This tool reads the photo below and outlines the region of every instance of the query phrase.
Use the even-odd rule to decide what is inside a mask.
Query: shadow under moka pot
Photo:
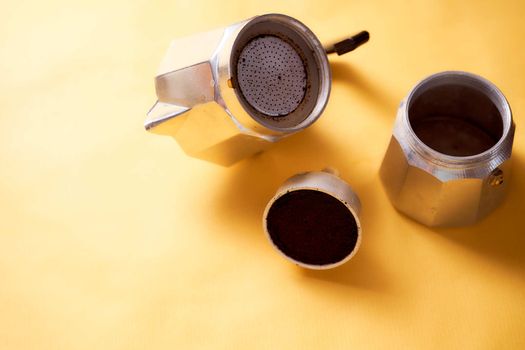
[[[393,134],[380,171],[381,178],[390,200],[397,209],[417,221],[429,226],[455,226],[472,224],[492,211],[501,203],[507,187],[515,126],[512,117],[510,106],[499,89],[486,79],[466,72],[451,71],[435,74],[418,83],[409,93],[407,98],[400,105],[394,127]]]
[[[293,18],[279,14],[267,14],[212,31],[174,40],[171,44],[162,62],[155,80],[156,93],[158,100],[149,112],[144,126],[147,130],[155,133],[173,136],[188,155],[224,165],[229,165],[258,152],[287,135],[292,134],[309,126],[322,114],[329,97],[331,82],[331,75],[326,53],[334,52],[341,54],[351,51],[368,40],[369,36],[365,31],[325,49],[308,27]]]

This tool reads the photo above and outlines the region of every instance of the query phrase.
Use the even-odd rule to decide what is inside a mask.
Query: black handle
[[[358,47],[369,41],[370,35],[368,31],[361,31],[353,36],[325,47],[326,54],[337,53],[337,55],[342,55],[354,50]]]

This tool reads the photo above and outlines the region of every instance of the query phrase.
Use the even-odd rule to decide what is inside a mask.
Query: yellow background
[[[0,349],[380,349],[525,349],[525,232],[523,203],[525,196],[525,139],[522,132],[525,108],[525,6],[523,1],[234,1],[3,1],[0,15]],[[172,138],[148,134],[142,127],[146,112],[155,100],[153,77],[171,38],[231,24],[254,15],[270,12],[287,13],[306,23],[323,42],[367,28],[371,34],[370,42],[350,55],[333,58],[334,81],[330,103],[321,119],[306,131],[282,141],[263,154],[226,168],[185,156]],[[388,202],[377,175],[390,135],[398,103],[420,78],[447,69],[464,70],[480,74],[497,84],[509,99],[517,126],[511,191],[504,205],[476,226],[457,229],[428,229],[397,213]],[[336,167],[361,197],[363,236],[361,249],[353,260],[338,269],[323,272],[305,271],[287,262],[274,252],[262,233],[261,216],[266,203],[283,180],[300,171],[317,170],[328,165]]]

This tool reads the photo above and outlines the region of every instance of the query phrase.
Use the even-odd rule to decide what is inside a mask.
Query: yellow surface
[[[525,147],[522,127],[525,123],[525,30],[523,1],[339,1],[230,1],[2,1],[0,17],[0,349],[393,349],[525,349],[525,226],[523,221],[525,190]],[[309,129],[278,144],[265,153],[227,168],[186,157],[173,139],[146,133],[141,126],[146,112],[155,100],[153,76],[171,38],[210,29],[266,12],[287,13],[305,22],[324,41],[363,29],[371,31],[371,41],[353,54],[333,59],[334,83],[330,102],[322,118]],[[415,82],[429,74],[448,69],[467,70],[484,76],[498,85],[510,100],[517,126],[511,192],[504,205],[481,223],[470,228],[440,230],[425,228],[398,214],[388,202],[377,175],[390,135],[397,105]],[[270,246],[262,233],[261,216],[266,203],[283,180],[303,170],[317,170],[327,165],[335,166],[357,191],[362,201],[363,242],[357,257],[339,269],[322,272],[304,271],[283,260]]]

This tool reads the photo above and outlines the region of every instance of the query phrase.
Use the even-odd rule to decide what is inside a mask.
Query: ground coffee
[[[352,252],[356,245],[358,236],[358,228],[355,218],[346,206],[339,200],[325,193],[314,190],[298,190],[286,193],[275,201],[269,211],[266,219],[267,229],[274,244],[286,255],[299,262],[314,265],[324,265],[331,264],[341,261]]]

